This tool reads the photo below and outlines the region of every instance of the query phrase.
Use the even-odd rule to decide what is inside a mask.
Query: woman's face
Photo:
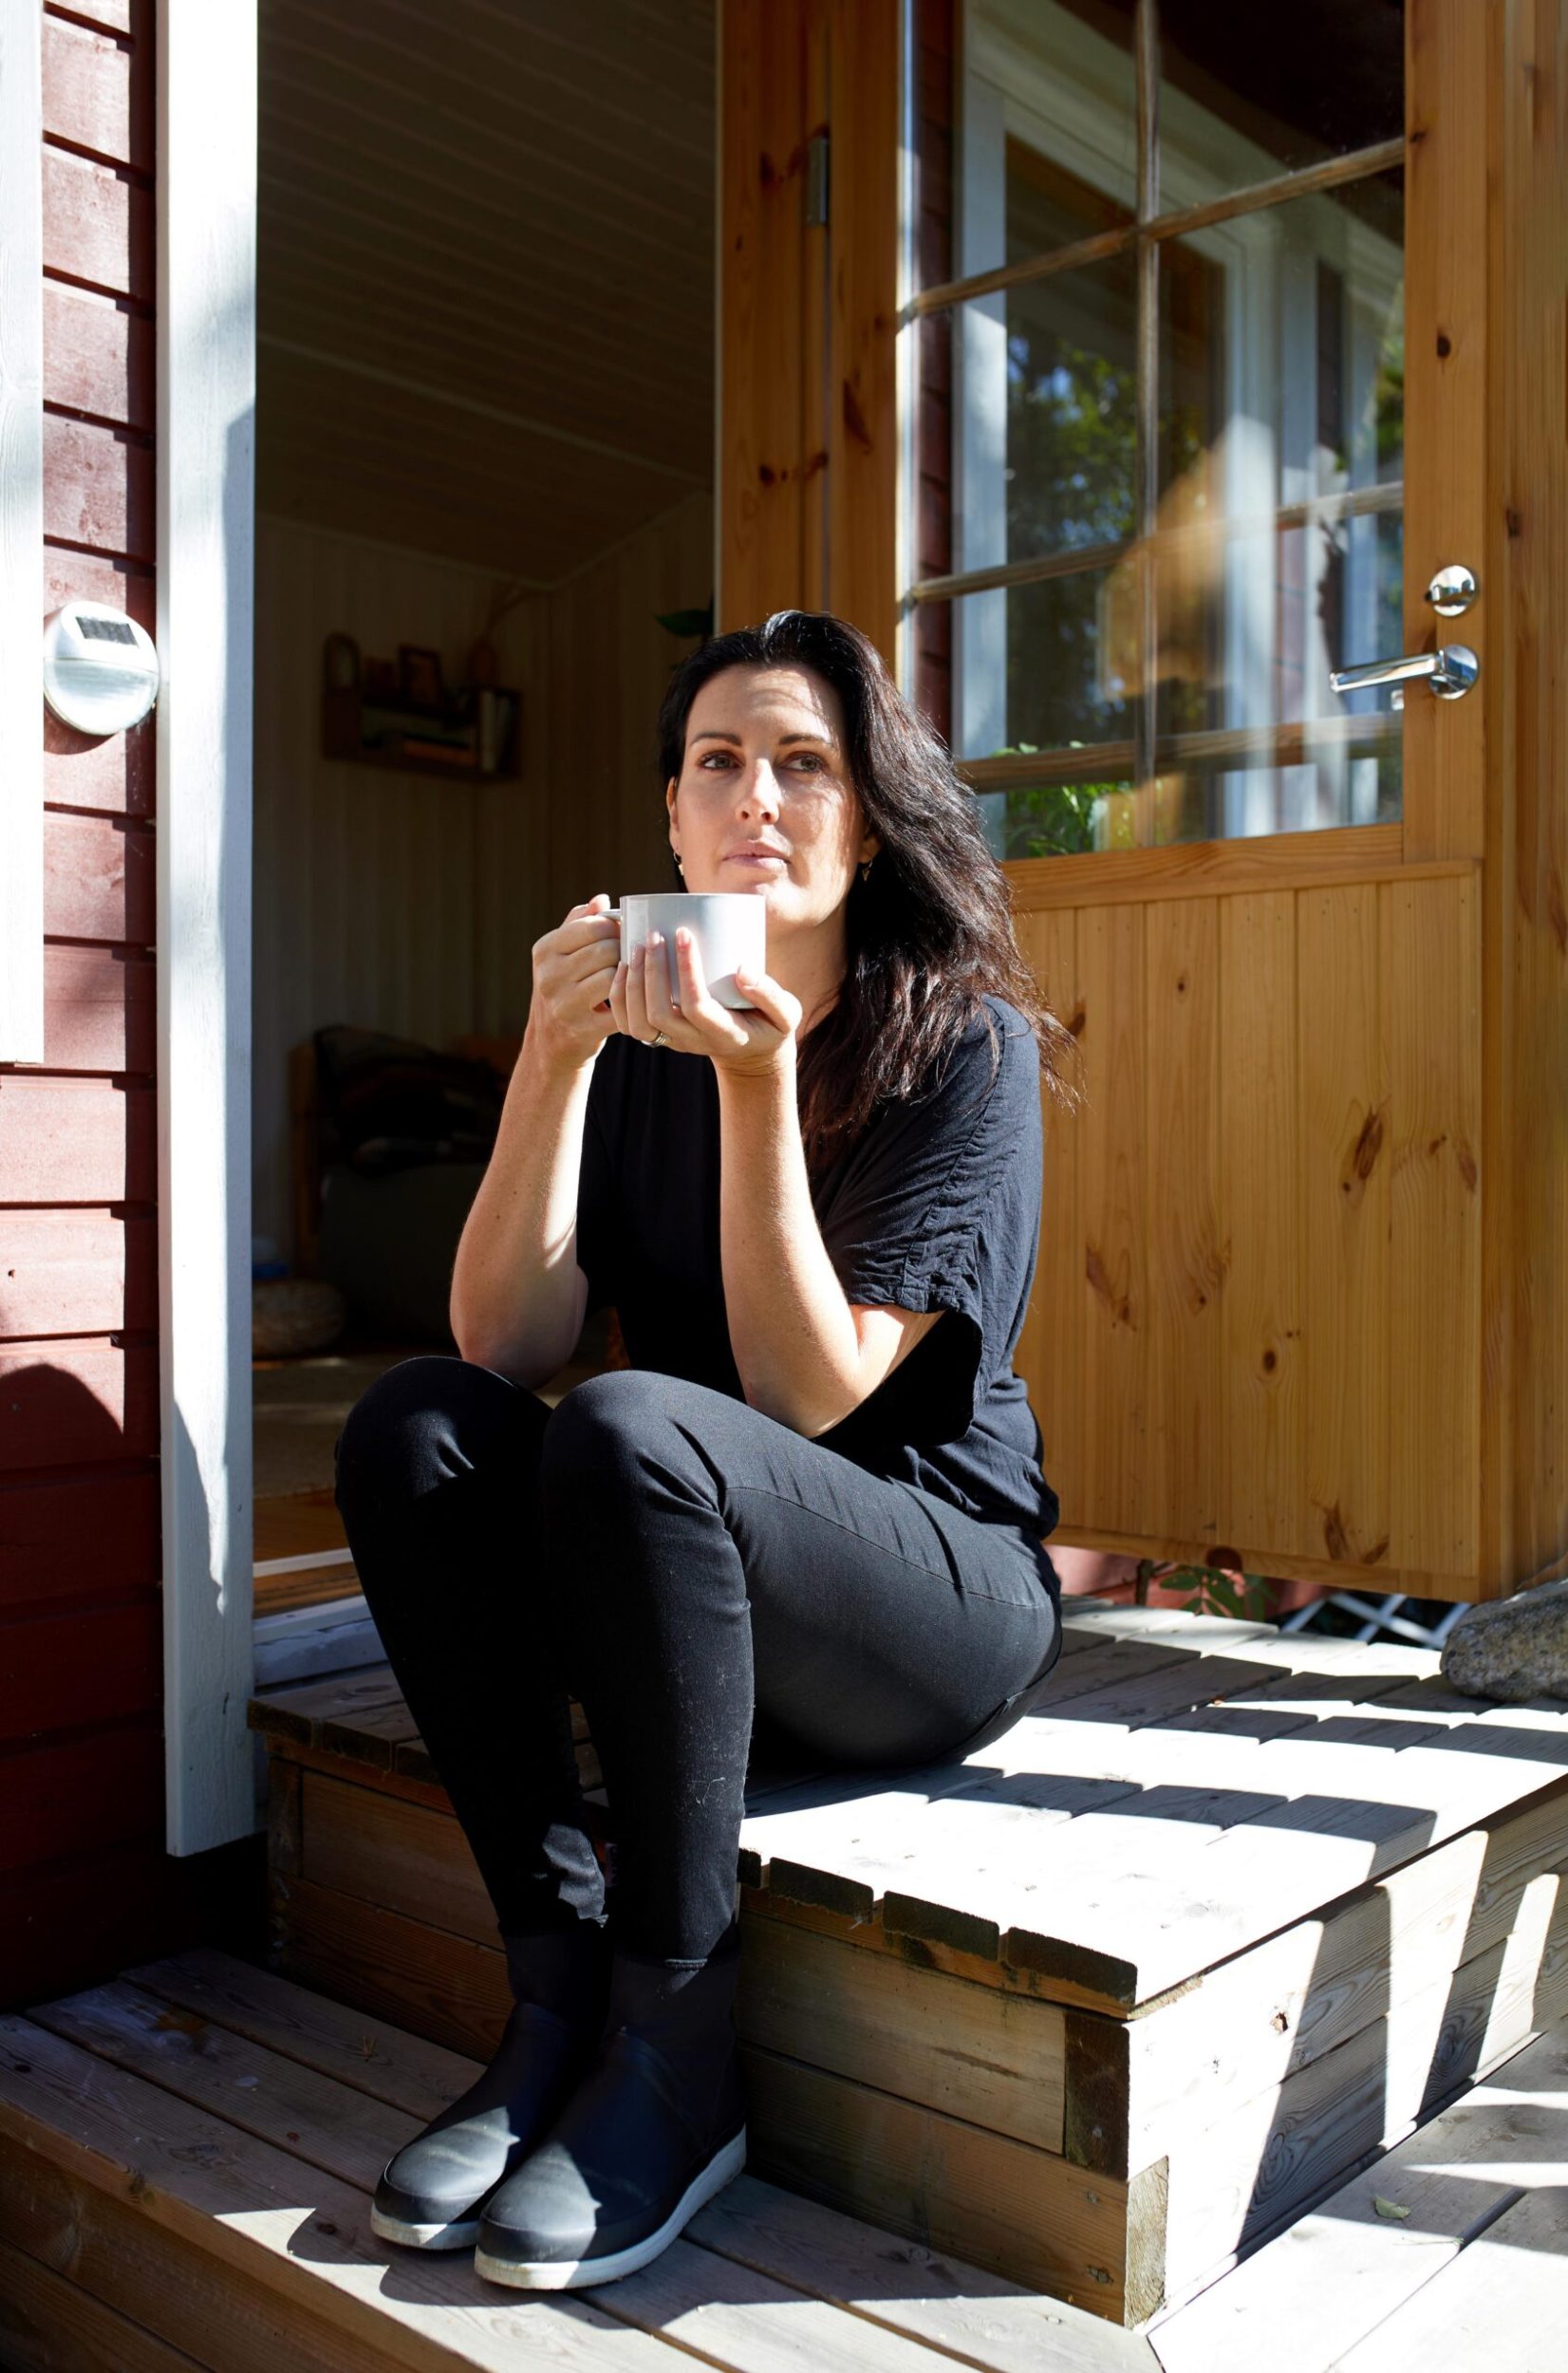
[[[666,789],[671,846],[682,863],[687,890],[749,892],[766,899],[770,932],[809,929],[832,918],[845,905],[857,865],[873,855],[881,844],[867,823],[845,757],[843,706],[832,685],[805,666],[744,666],[726,668],[700,688],[689,715],[681,774]]]

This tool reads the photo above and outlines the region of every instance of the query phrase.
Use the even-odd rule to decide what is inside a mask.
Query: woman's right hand
[[[607,998],[620,958],[620,921],[608,913],[609,896],[602,891],[585,904],[572,906],[560,925],[541,936],[532,946],[532,998],[526,1030],[542,1057],[552,1063],[576,1069],[589,1062],[617,1026]]]

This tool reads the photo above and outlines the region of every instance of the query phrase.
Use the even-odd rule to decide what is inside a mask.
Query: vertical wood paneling
[[[1218,1522],[1225,1541],[1268,1541],[1304,1555],[1318,1553],[1308,1529],[1303,1471],[1302,1309],[1299,1265],[1300,1110],[1297,1080],[1297,899],[1287,891],[1223,899],[1220,905],[1219,1186],[1223,1243],[1228,1261],[1222,1299],[1221,1376],[1216,1426]]]
[[[395,551],[296,524],[264,518],[260,537],[255,828],[253,1212],[255,1231],[290,1249],[288,1051],[317,1027],[338,1020],[442,1045],[460,1033],[519,1034],[527,1018],[532,942],[596,888],[663,887],[671,881],[662,799],[651,758],[654,718],[671,667],[687,647],[656,623],[660,613],[704,605],[712,589],[712,499],[691,496],[551,595],[529,594],[495,628],[503,680],[523,694],[520,781],[450,784],[320,757],[321,644],[332,629],[351,631],[365,655],[389,655],[404,641],[439,649],[448,676],[459,675],[498,589],[497,580],[459,565]]]
[[[1492,458],[1487,561],[1492,617],[1492,759],[1486,873],[1486,1248],[1483,1492],[1488,1562],[1504,1586],[1562,1570],[1568,1553],[1568,250],[1559,229],[1568,218],[1568,5],[1545,0],[1504,9],[1498,161],[1493,182],[1492,386],[1499,433]]]
[[[1042,1430],[1044,1474],[1058,1496],[1063,1523],[1081,1523],[1083,1503],[1081,1380],[1087,1287],[1078,1196],[1079,1120],[1057,1111],[1047,1096],[1044,1100],[1043,1186],[1036,1264],[1029,1309],[1016,1356],[1017,1371],[1028,1379],[1030,1399]],[[1070,909],[1019,917],[1017,927],[1019,944],[1051,1011],[1073,1027],[1082,1014],[1074,913]]]
[[[1297,893],[1297,1013],[1299,1074],[1305,1482],[1309,1530],[1305,1549],[1317,1557],[1374,1564],[1390,1559],[1388,1270],[1391,1128],[1380,1039],[1380,961],[1375,887],[1355,886]]]
[[[797,4],[765,8],[750,0],[732,0],[721,8],[719,484],[721,529],[719,625],[726,630],[807,600],[802,506],[806,480],[803,307],[820,308],[820,294],[805,292],[807,234],[802,222],[807,127],[807,9]],[[820,233],[812,249],[820,261]]]
[[[307,527],[266,518],[259,522],[255,793],[253,1211],[255,1230],[287,1250],[290,1235],[288,1118],[288,1050],[321,1025],[341,1021],[442,1043],[458,1033],[507,1026],[474,1007],[475,873],[495,878],[494,919],[514,931],[531,894],[509,809],[536,813],[541,787],[516,781],[483,789],[325,760],[320,755],[322,644],[330,630],[352,632],[364,655],[394,656],[400,642],[439,649],[448,677],[457,681],[483,626],[496,581],[464,567],[376,548]],[[516,682],[527,612],[515,608],[495,630],[504,681]],[[474,843],[481,813],[492,844],[476,865]]]
[[[1146,911],[1147,1001],[1144,1044],[1148,1118],[1146,1208],[1148,1274],[1148,1492],[1177,1538],[1202,1543],[1217,1539],[1215,1431],[1220,1394],[1222,1299],[1228,1255],[1219,1242],[1217,1120],[1220,1005],[1218,904],[1210,899],[1190,899],[1152,905]]]
[[[1389,1483],[1394,1556],[1399,1562],[1445,1577],[1473,1573],[1479,1550],[1480,1369],[1480,1048],[1478,895],[1467,879],[1384,885],[1379,891],[1384,1063],[1391,1118],[1388,1323],[1394,1354],[1391,1404]]]
[[[1146,1130],[1145,909],[1130,905],[1082,910],[1077,917],[1077,960],[1083,1012],[1085,1112],[1079,1123],[1078,1205],[1084,1281],[1078,1520],[1085,1527],[1137,1533],[1146,1528],[1153,1500],[1148,1479],[1148,1305],[1145,1221],[1148,1153]]]
[[[901,151],[901,9],[898,0],[837,0],[830,13],[832,141],[831,370],[828,426],[829,607],[865,631],[893,664],[899,589],[895,580],[898,435],[895,333],[898,308],[898,178]]]
[[[701,605],[712,586],[712,508],[706,496],[687,500],[551,596],[551,688],[547,711],[551,832],[547,900],[539,929],[557,924],[570,907],[603,888],[615,900],[625,889],[676,888],[662,782],[655,763],[654,726],[672,669],[692,646],[657,626],[658,614]]]

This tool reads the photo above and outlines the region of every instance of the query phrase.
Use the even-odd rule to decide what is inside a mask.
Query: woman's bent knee
[[[338,1492],[400,1490],[413,1497],[451,1471],[450,1450],[494,1424],[500,1405],[514,1390],[493,1372],[453,1355],[426,1355],[404,1359],[383,1373],[355,1402],[333,1447]]]
[[[659,1446],[662,1464],[674,1459],[700,1477],[703,1462],[691,1445],[691,1430],[679,1426],[681,1399],[703,1391],[655,1370],[608,1370],[586,1379],[564,1395],[550,1417],[544,1435],[541,1473],[548,1491],[613,1489],[618,1481],[634,1481],[649,1452]]]

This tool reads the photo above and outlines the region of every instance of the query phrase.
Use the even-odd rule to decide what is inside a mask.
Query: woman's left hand
[[[707,987],[696,941],[685,925],[675,933],[680,992],[678,1006],[670,999],[664,944],[658,935],[617,966],[608,1000],[619,1031],[646,1043],[662,1031],[665,1044],[677,1051],[707,1056],[732,1076],[762,1076],[794,1061],[796,1032],[804,1011],[800,1001],[766,974],[737,973],[737,982],[756,1011],[737,1011],[718,1002]]]

